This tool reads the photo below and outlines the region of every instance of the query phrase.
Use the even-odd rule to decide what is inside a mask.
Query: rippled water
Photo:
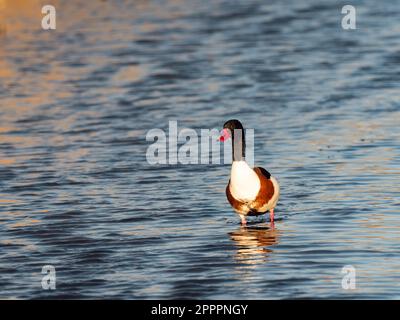
[[[57,31],[40,30],[40,9],[43,1],[0,0],[0,298],[245,298],[268,299],[293,298],[400,298],[400,202],[399,198],[400,42],[400,4],[395,1],[356,1],[357,30],[344,31],[341,26],[343,2],[325,1],[97,1],[54,1],[57,11]],[[266,218],[252,218],[253,226],[244,230],[227,202],[224,191],[229,175],[230,165],[149,165],[146,160],[146,133],[153,128],[168,129],[168,120],[176,120],[180,128],[219,128],[233,116],[255,131],[255,162],[277,177],[281,185],[281,199],[276,211],[277,221],[274,229],[259,228]],[[47,264],[56,266],[57,290],[47,291],[41,289],[42,267]],[[343,290],[341,268],[350,264],[356,268],[356,290]]]

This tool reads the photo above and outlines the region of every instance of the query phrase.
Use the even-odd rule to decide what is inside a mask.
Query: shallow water
[[[341,2],[301,1],[134,1],[55,1],[57,12],[57,31],[40,30],[40,1],[0,0],[0,181],[0,298],[220,298],[224,299],[339,298],[400,299],[400,206],[399,193],[400,47],[400,4],[395,2],[356,1],[358,30],[346,31],[341,28]],[[255,129],[255,163],[269,170],[281,183],[281,197],[276,212],[277,221],[274,230],[259,227],[269,224],[265,217],[251,219],[250,228],[241,228],[223,193],[229,176],[230,165],[150,165],[146,160],[146,133],[153,128],[167,129],[169,120],[178,121],[179,128],[220,128],[229,118],[240,118],[246,127]],[[41,290],[42,267],[47,264],[55,265],[57,278],[56,291]],[[356,290],[343,290],[341,269],[350,264],[356,269]]]

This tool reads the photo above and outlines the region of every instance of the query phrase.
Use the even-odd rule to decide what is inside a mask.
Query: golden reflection
[[[3,206],[11,204],[18,204],[22,202],[19,200],[14,199],[10,199],[0,198],[0,206]],[[0,195],[0,197],[3,197],[3,195]]]
[[[27,39],[30,37],[23,34],[26,30],[30,27],[31,28],[39,29],[42,16],[41,11],[42,6],[45,4],[46,0],[0,0],[0,36],[14,37],[17,33],[19,37]]]
[[[147,73],[143,66],[137,65],[130,65],[132,66],[127,66],[123,68],[113,77],[113,81],[117,82],[118,83],[125,83],[134,82],[139,80]]]
[[[6,159],[8,158],[4,159],[0,158],[0,165],[6,166],[8,165],[12,165],[17,161],[13,158],[10,158]]]
[[[268,255],[273,251],[269,247],[278,243],[278,231],[274,228],[270,228],[257,226],[257,227],[247,226],[249,227],[242,227],[239,229],[228,234],[235,243],[237,250],[235,258],[238,262],[248,265],[256,265],[267,261]]]
[[[27,219],[22,220],[14,223],[13,224],[9,224],[8,227],[12,229],[26,227],[31,226],[33,225],[41,222],[40,220],[27,218]]]
[[[26,240],[20,239],[2,239],[1,241],[0,239],[0,244],[4,246],[11,245],[17,245],[23,247],[24,250],[31,251],[35,251],[37,250],[37,246],[35,244],[27,242]]]

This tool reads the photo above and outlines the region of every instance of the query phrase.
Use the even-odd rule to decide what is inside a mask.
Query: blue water
[[[116,298],[120,299],[181,298],[211,299],[356,298],[400,299],[400,192],[399,188],[400,160],[400,72],[400,2],[353,1],[357,11],[357,30],[341,29],[342,1],[193,1],[54,1],[57,11],[57,30],[40,30],[40,1],[32,1],[28,8],[6,0],[0,10],[0,102],[0,298]],[[150,165],[146,160],[146,133],[155,127],[167,130],[169,121],[178,121],[179,128],[219,128],[230,118],[239,118],[246,127],[255,129],[255,164],[266,168],[280,181],[281,195],[276,211],[275,229],[255,228],[269,225],[267,217],[251,218],[251,228],[243,228],[224,196],[230,170],[230,165]],[[56,290],[43,290],[41,285],[43,265],[56,267]],[[356,289],[342,289],[342,267],[352,265],[356,272]]]

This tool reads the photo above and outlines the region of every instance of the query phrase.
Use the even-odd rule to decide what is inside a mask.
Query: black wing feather
[[[267,170],[261,167],[256,167],[253,169],[258,168],[261,172],[267,179],[270,179],[271,175]]]

